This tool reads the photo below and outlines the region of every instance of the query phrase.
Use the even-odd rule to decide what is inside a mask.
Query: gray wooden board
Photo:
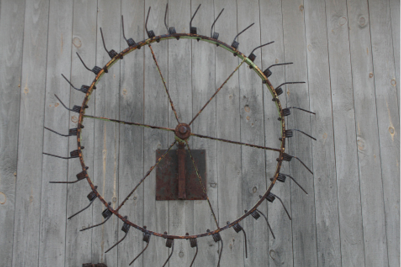
[[[335,161],[336,165],[338,192],[338,203],[341,245],[341,257],[343,266],[364,266],[364,254],[360,192],[356,138],[353,91],[350,53],[348,31],[348,22],[347,5],[346,1],[338,1],[326,0],[327,30],[330,70],[331,95],[332,101],[334,133],[334,139],[336,156]]]
[[[242,201],[241,158],[241,146],[218,142],[216,155],[218,162],[218,221],[220,226],[225,225],[227,221],[231,221],[243,214]],[[216,127],[216,137],[240,141],[239,98],[240,98],[238,71],[228,81],[216,97],[217,106]],[[237,15],[237,5],[229,5],[224,1],[214,1],[216,15],[222,8],[226,8],[215,26],[215,31],[220,34],[219,39],[230,44],[238,32],[238,27],[236,27]],[[243,246],[242,238],[232,229],[229,229],[221,233],[223,241],[223,253],[221,259],[221,264],[227,266],[233,266],[244,261]],[[217,48],[216,53],[216,88],[220,87],[221,85],[237,66],[241,62],[236,58],[225,50]]]
[[[8,38],[1,38],[0,42],[1,52],[1,56],[3,63],[0,68],[0,80],[3,81],[0,85],[0,118],[2,131],[0,131],[0,149],[2,152],[0,158],[0,224],[3,230],[0,233],[0,258],[2,259],[0,266],[12,266],[14,217],[15,203],[16,199],[15,194],[16,185],[18,132],[19,121],[20,93],[21,81],[23,37],[24,31],[24,20],[23,20],[25,9],[25,1],[2,1],[0,7],[1,11],[0,16],[0,36],[5,36]]]
[[[192,113],[194,117],[216,91],[216,46],[205,42],[199,42],[192,40],[191,66],[192,88]],[[216,153],[216,141],[192,137],[191,144],[193,148],[206,149],[207,192],[208,197],[216,213],[218,212],[218,191]],[[213,0],[204,1],[199,0],[191,2],[191,14],[194,13],[199,4],[202,4],[192,23],[192,27],[197,27],[197,34],[208,35],[216,13],[213,4]],[[213,136],[216,136],[216,99],[214,99],[205,109],[194,122],[191,126],[191,130],[196,133]],[[194,201],[194,226],[193,233],[202,233],[209,229],[214,228],[215,223],[208,205],[206,201]],[[210,236],[198,239],[199,252],[193,266],[203,266],[204,262],[208,262],[211,266],[216,266],[218,259],[218,246]],[[194,256],[195,248],[188,251],[191,258]]]
[[[180,40],[172,39],[168,41],[168,65],[161,69],[166,76],[168,71],[168,89],[176,110],[180,122],[189,123],[192,117],[191,63],[191,40]],[[194,214],[193,216],[194,206],[194,201],[179,201],[169,201],[169,227],[168,232],[180,235],[185,235],[185,233],[193,232]],[[168,22],[168,27],[174,27],[178,33],[189,32],[189,22],[191,14],[191,5],[190,1],[182,0],[180,1],[169,1]],[[192,259],[190,253],[191,249],[187,240],[175,240],[174,254],[169,261],[169,266],[190,266]],[[170,128],[175,128],[178,123],[169,104],[169,124]],[[169,140],[173,139],[174,135],[170,132]],[[197,149],[189,142],[190,149]],[[164,33],[168,29],[163,29]],[[205,201],[203,205],[207,205]]]
[[[311,116],[312,128],[311,135],[317,138],[317,141],[312,141],[313,159],[313,169],[315,177],[315,198],[318,266],[341,266],[341,257],[338,212],[336,168],[335,161],[332,108],[327,41],[327,31],[325,5],[324,1],[309,0],[305,0],[305,18],[308,72],[308,80],[310,99],[310,107],[312,111],[317,111],[316,116]],[[294,135],[301,135],[298,131]],[[294,125],[294,129],[299,127]],[[309,137],[302,136],[304,139]]]
[[[116,209],[119,203],[118,192],[119,187],[118,183],[119,153],[119,135],[120,125],[109,121],[96,120],[94,128],[94,175],[93,180],[98,187],[98,191],[111,206]],[[99,82],[95,94],[95,115],[119,120],[120,81],[120,61],[109,69]],[[118,262],[117,257],[117,250],[112,250],[106,254],[105,251],[118,241],[118,223],[119,219],[113,215],[105,224],[92,229],[92,262],[97,263],[101,262],[111,266],[117,266]],[[102,28],[106,47],[109,51],[110,49],[119,50],[121,38],[121,15],[120,2],[99,1],[98,6],[98,27]],[[97,33],[97,50],[96,65],[101,67],[109,61],[110,57],[105,50],[99,29],[96,29]],[[93,215],[92,224],[97,224],[105,220],[101,214],[105,209],[104,204],[97,200],[93,205]]]
[[[265,127],[272,127],[269,125],[264,126],[264,108],[263,89],[260,77],[244,63],[238,71],[239,81],[239,96],[240,132],[241,142],[249,143],[262,146],[265,144]],[[259,200],[259,196],[265,192],[267,187],[265,173],[265,151],[258,149],[243,146],[241,159],[242,201],[243,213],[244,209],[248,210]],[[246,259],[244,256],[244,266],[263,266],[268,260],[268,245],[269,235],[264,225],[250,217],[240,223],[246,233],[248,241],[247,245],[248,255]],[[249,1],[247,2],[239,2],[237,9],[241,10],[241,14],[238,18],[238,30],[241,31],[253,23],[255,24],[238,37],[239,47],[238,49],[248,56],[254,48],[260,45],[260,34],[259,5],[259,1]],[[243,232],[238,232],[237,240],[245,245]],[[259,66],[261,65],[261,56],[255,59],[254,63]],[[265,104],[276,106],[270,101]],[[266,153],[272,153],[277,155],[277,152],[267,151]],[[255,54],[260,55],[260,50],[256,50]]]
[[[274,64],[286,62],[292,62],[291,58],[286,59],[284,53],[282,9],[281,2],[275,1],[261,1],[260,6],[261,42],[262,44],[273,41],[274,43],[262,48],[261,54],[262,58],[262,70],[266,69],[270,66]],[[269,231],[269,249],[268,253],[269,259],[269,266],[293,266],[292,231],[291,226],[291,222],[281,205],[269,205],[266,210],[267,202],[259,208],[263,212],[268,211],[268,219],[275,237],[271,235],[266,223],[260,218],[257,227],[261,227],[261,224],[265,225],[264,231]],[[273,103],[271,94],[266,87],[264,87],[265,133],[265,145],[272,147],[279,147],[281,143],[278,138],[281,134],[280,122],[277,120],[278,114],[276,106],[270,103]],[[290,210],[291,204],[290,182],[287,178],[286,184],[276,183],[272,192],[280,197],[283,201],[285,206]],[[287,66],[276,66],[271,68],[272,74],[269,78],[274,87],[277,86],[285,81],[285,69],[294,67],[291,65]],[[270,151],[266,151],[266,178],[268,179],[275,174],[277,161],[276,162],[277,154]],[[281,173],[289,174],[289,169],[288,164],[282,164]],[[283,94],[280,98],[281,106],[286,108],[286,99]],[[303,184],[305,177],[293,177]],[[275,25],[275,27],[269,27],[269,31],[263,30],[269,25]]]
[[[169,111],[171,108],[164,88],[150,50],[148,46],[144,46],[145,54],[144,70],[145,68],[144,85],[144,122],[151,125],[155,125],[167,127],[169,122]],[[144,224],[150,230],[162,233],[168,230],[168,202],[155,200],[155,171],[153,171],[145,181],[143,185],[144,191]],[[156,149],[167,149],[174,140],[164,131],[145,128],[144,131],[143,153],[144,157],[143,164],[144,174],[156,163],[155,154]],[[143,266],[162,266],[168,257],[168,250],[163,239],[152,236],[150,242],[148,249],[143,255]],[[164,18],[166,1],[145,1],[145,17],[150,5],[151,9],[147,29],[153,30],[156,35],[160,35],[166,31],[163,20]],[[167,69],[168,63],[168,41],[152,44],[159,66],[163,67],[163,76],[167,83],[169,77]],[[146,32],[144,38],[148,38]],[[140,249],[134,252],[139,253]]]
[[[377,120],[373,74],[373,68],[371,50],[371,38],[369,30],[370,26],[368,7],[366,1],[349,0],[348,7],[350,46],[354,92],[355,114],[357,137],[359,168],[361,199],[363,221],[365,261],[366,266],[387,266],[388,264],[384,205],[382,179],[380,161],[380,151]]]
[[[283,89],[287,97],[287,105],[306,109],[310,110],[309,100],[307,64],[305,27],[304,18],[304,8],[303,1],[282,1],[285,56],[286,60],[294,62],[294,65],[286,69],[286,82],[306,81],[306,84],[301,84],[289,85]],[[291,206],[294,262],[294,266],[317,266],[316,230],[315,211],[314,177],[294,158],[290,163],[290,175],[295,176],[299,179],[305,179],[303,185],[308,194],[306,196],[295,184],[291,184]],[[288,153],[300,158],[309,168],[313,170],[312,159],[312,140],[299,133],[294,133],[294,136],[288,142]],[[311,133],[311,119],[310,114],[294,111],[292,115],[287,118],[287,129],[298,128],[305,132]],[[277,206],[281,203],[273,203]]]
[[[60,99],[67,103],[70,95],[69,84],[61,77],[60,72],[69,77],[70,75],[71,53],[71,42],[72,24],[73,2],[54,2],[50,2],[47,53],[47,65],[52,67],[47,68],[46,81],[45,109],[44,126],[64,134],[68,132],[69,122],[69,111],[64,108],[55,97],[56,93]],[[77,159],[64,160],[47,156],[43,156],[42,172],[41,205],[40,218],[41,222],[40,227],[39,262],[39,266],[61,266],[64,264],[66,232],[65,230],[67,217],[65,216],[67,195],[67,186],[64,184],[53,184],[48,182],[53,181],[66,181],[68,176],[68,162],[77,161]],[[69,139],[74,142],[73,138],[68,138],[57,135],[49,131],[45,130],[44,135],[43,150],[48,153],[65,156],[69,154]]]
[[[49,1],[27,1],[25,9],[25,19],[21,87],[20,127],[18,145],[18,156],[16,200],[14,227],[13,261],[12,266],[37,266],[39,261],[39,243],[41,218],[40,213],[41,209],[42,157],[43,128],[45,96],[46,75],[47,41],[49,6]]]
[[[400,1],[398,0],[390,0],[391,25],[391,29],[392,29],[391,33],[392,37],[394,54],[395,70],[395,84],[397,92],[397,95],[398,109],[400,105]]]
[[[70,41],[72,43],[71,64],[71,81],[74,86],[78,88],[82,85],[90,85],[94,78],[94,74],[86,70],[75,53],[78,52],[88,65],[96,61],[96,54],[97,2],[75,1],[74,5],[72,37]],[[67,221],[66,230],[66,249],[65,266],[78,266],[84,263],[90,263],[92,252],[92,230],[81,232],[79,230],[92,224],[92,206],[85,211]],[[66,217],[69,217],[85,207],[90,203],[86,196],[91,192],[91,189],[85,180],[68,186]],[[81,143],[85,148],[83,152],[85,163],[89,168],[87,171],[89,177],[94,178],[93,158],[94,148],[94,121],[90,119],[86,119],[82,122],[85,127],[81,134]],[[76,175],[83,170],[78,160],[69,161],[68,178],[69,181],[77,181]],[[84,94],[71,88],[69,106],[82,105]],[[70,128],[76,128],[79,114],[71,112],[68,119]],[[96,93],[95,91],[88,105],[89,107],[85,110],[86,114],[95,114],[95,105],[94,101]],[[69,151],[77,149],[76,137],[70,137],[69,147]]]
[[[396,74],[395,73],[393,49],[393,42],[392,37],[386,33],[391,31],[391,24],[390,5],[389,1],[369,1],[369,8],[371,24],[370,26],[374,72],[375,91],[379,134],[380,154],[382,177],[384,195],[387,246],[389,262],[389,266],[400,266],[400,214],[399,212],[400,180],[393,177],[399,177],[400,173],[399,165],[400,157],[400,139],[399,135],[400,123],[398,108],[397,93],[395,85]]]
[[[143,122],[143,108],[144,110],[143,98],[144,72],[142,64],[144,59],[144,49],[140,49],[128,54],[121,62],[120,111],[120,119],[126,121]],[[132,189],[133,181],[143,176],[143,128],[129,125],[120,125],[120,133],[119,198],[120,203],[127,196]],[[128,1],[122,0],[121,12],[124,17],[124,25],[126,38],[132,38],[137,42],[144,39],[143,26],[145,4],[141,1]],[[118,249],[118,266],[124,267],[129,265],[135,255],[134,251],[142,248],[142,233],[133,228],[131,228],[126,238],[118,247],[113,249]],[[121,209],[121,213],[127,216],[132,221],[139,225],[143,225],[143,187],[140,187]],[[119,240],[123,237],[124,232],[121,231],[122,223],[118,224]],[[142,266],[142,257],[141,257],[131,266]],[[122,38],[120,49],[125,49],[128,45]]]

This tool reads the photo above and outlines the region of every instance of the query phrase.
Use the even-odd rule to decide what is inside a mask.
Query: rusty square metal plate
[[[161,160],[156,169],[156,200],[179,200],[178,195],[178,156],[177,150],[170,150],[166,156]],[[202,185],[200,183],[194,168],[193,163],[187,151],[185,151],[185,190],[186,196],[185,200],[206,200],[206,195],[203,191]],[[206,150],[191,150],[193,156],[200,175],[202,179],[202,183],[206,191],[207,190],[206,163]],[[156,159],[162,156],[167,150],[156,150]]]

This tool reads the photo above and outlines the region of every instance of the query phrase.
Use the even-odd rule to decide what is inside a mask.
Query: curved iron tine
[[[49,181],[49,183],[54,183],[67,184],[71,184],[76,183],[81,180],[77,180],[75,181]]]
[[[292,109],[290,108],[295,109],[297,109],[311,114],[316,115],[316,113],[308,110],[297,107],[288,107],[288,109]]]
[[[143,241],[147,243],[147,244],[143,250],[133,259],[129,265],[132,265],[135,261],[135,260],[141,256],[148,247],[150,238],[150,234],[145,232],[144,233]],[[146,229],[146,226],[142,227],[145,229]]]
[[[44,126],[45,130],[46,128],[47,130],[52,132],[56,134],[64,137],[68,137],[72,135],[71,133],[67,134],[67,135],[59,133],[49,128]]]
[[[94,191],[92,191],[88,194],[87,198],[88,198],[90,202],[88,206],[77,212],[69,217],[68,216],[68,220],[69,220],[85,210],[91,206],[94,201],[97,197],[97,196]],[[97,187],[98,186],[95,186],[95,190]]]
[[[217,267],[220,267],[221,256],[223,251],[223,240],[222,239],[220,240],[221,244],[221,249],[219,254],[219,258],[218,262]]]
[[[81,62],[87,70],[91,71],[92,73],[92,70],[88,68],[78,53],[77,51],[76,53],[79,58]]]
[[[301,82],[285,82],[276,87],[276,91],[278,88],[282,88],[280,87],[287,84],[302,84],[306,82],[302,81],[299,81]]]
[[[197,34],[197,29],[196,27],[192,27],[192,22],[199,9],[201,6],[201,5],[200,3],[196,10],[192,17],[191,16],[190,25],[190,33],[193,34]]]
[[[74,106],[73,109],[68,108],[61,100],[56,94],[54,94],[55,96],[63,106],[64,108],[70,111],[78,113],[80,112],[81,107],[77,106]]]
[[[124,232],[125,232],[125,234],[121,240],[120,240],[106,251],[104,252],[106,253],[108,252],[115,247],[125,239],[127,235],[130,228],[130,225],[125,222],[124,223],[124,224],[121,230]],[[129,217],[125,216],[124,215],[124,219],[126,219]]]
[[[43,152],[42,154],[58,158],[62,159],[66,159],[69,160],[67,159],[77,158],[75,157],[64,157],[48,153]]]
[[[82,92],[86,94],[88,92],[89,88],[89,86],[83,85],[82,84],[81,88],[78,88],[73,85],[63,74],[61,74],[64,79],[69,83],[71,87],[78,91]],[[96,87],[95,85],[93,89],[96,89]]]
[[[189,238],[190,244],[191,247],[193,247],[191,248],[196,247],[196,251],[192,261],[190,265],[190,267],[192,267],[193,264],[196,258],[198,253],[198,249],[197,240],[196,238],[191,238],[190,240]],[[186,233],[187,237],[189,234],[190,233]]]
[[[81,90],[77,88],[62,74],[61,73],[62,76],[70,85],[72,87],[76,90],[80,91]]]
[[[172,249],[171,253],[170,254],[165,262],[162,267],[165,267],[168,262],[170,259],[174,251],[174,239],[167,239],[166,244],[167,247],[171,247]]]
[[[213,34],[213,29],[215,24],[220,16],[224,10],[224,7],[220,12],[216,19],[214,21],[211,27],[211,38],[216,39],[218,39],[219,34],[215,32]],[[217,34],[216,38],[215,35],[215,34]]]
[[[280,201],[282,205],[290,220],[292,220],[291,216],[290,215],[283,202],[281,199],[281,197],[280,199],[277,195],[273,195],[278,199],[280,200],[278,201]]]
[[[293,64],[293,62],[290,62],[286,63],[280,63],[274,64],[270,66],[262,72],[264,73],[264,74],[267,78],[271,76],[272,75],[272,71],[271,73],[270,68],[274,67],[275,66],[288,65]]]
[[[275,236],[269,223],[268,220],[267,216],[259,210],[257,208],[256,210],[257,212],[264,217],[268,226],[268,228],[269,228],[272,235],[275,240]]]
[[[108,252],[115,247],[125,239],[128,233],[129,232],[126,232],[123,238],[120,240],[106,251],[104,252],[107,253]]]
[[[149,38],[151,38],[155,37],[155,35],[153,31],[151,29],[150,32],[147,28],[147,25],[150,12],[151,8],[150,5],[149,7],[146,20],[145,25],[145,29]]]
[[[121,15],[122,25],[122,29],[123,37],[127,43],[130,47],[135,45],[136,44],[134,40],[132,39],[134,38],[131,38],[127,39],[125,35],[125,29],[124,24],[123,15]],[[139,45],[138,49],[142,48]]]
[[[108,49],[106,47],[104,37],[102,30],[102,27],[100,27],[101,36],[104,48],[105,49],[107,53],[109,53]]]
[[[284,175],[291,179],[291,180],[295,183],[307,194],[308,194],[306,190],[291,176],[287,174],[282,174]]]
[[[260,48],[268,45],[274,43],[274,41],[272,41],[267,43],[266,43],[259,46],[258,46],[252,50],[253,51],[249,54],[248,58],[253,62],[256,59],[256,55],[252,53],[256,50]],[[250,67],[251,69],[251,66]]]
[[[218,267],[220,266],[221,257],[223,249],[223,242],[220,234],[218,233],[214,233],[216,234],[212,234],[213,239],[216,243],[220,241],[221,243],[221,249],[219,253],[219,258],[217,266]],[[207,232],[210,232],[209,228],[208,230],[207,228]]]
[[[77,179],[76,181],[49,181],[49,183],[53,183],[68,184],[77,183],[77,182],[82,180],[86,178],[87,178],[87,174],[86,171],[89,167],[86,167],[86,170],[83,171],[79,173],[76,175]],[[89,199],[89,194],[88,197]]]
[[[237,223],[233,225],[233,229],[237,232],[235,233],[239,233],[241,231],[243,232],[245,240],[245,254],[247,259],[247,240],[246,233],[243,228],[239,223]],[[226,223],[229,224],[229,222]]]
[[[166,21],[167,17],[168,7],[168,3],[166,3],[166,7],[164,21],[165,26],[167,30],[168,33],[169,29],[169,28]]]
[[[297,159],[312,175],[314,174],[303,161],[298,158],[298,157],[286,154],[286,156],[290,156],[289,157]]]
[[[236,49],[238,49],[239,44],[240,43],[236,42],[237,37],[248,29],[256,23],[253,23],[247,27],[236,35],[231,45],[233,47]]]
[[[98,224],[90,226],[91,227],[84,228],[79,231],[84,231],[98,226],[102,225],[108,221],[108,219],[110,219],[112,215],[113,214],[109,208],[105,208],[107,209],[102,212],[102,215],[105,220],[102,222]],[[109,202],[108,204],[110,207],[111,203],[111,202]]]
[[[301,133],[307,136],[316,141],[317,139],[310,135],[300,130],[296,129],[291,129],[291,130],[300,132]]]

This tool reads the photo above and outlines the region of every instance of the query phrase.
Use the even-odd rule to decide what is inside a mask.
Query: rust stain
[[[250,107],[247,105],[245,105],[244,110],[249,113],[250,111]]]
[[[0,204],[5,204],[7,200],[7,199],[6,195],[2,192],[0,192]]]
[[[28,78],[26,81],[26,84],[24,88],[24,93],[26,96],[29,92],[28,83]]]
[[[388,104],[387,100],[386,103],[386,104],[388,112],[390,126],[389,126],[388,130],[391,136],[393,143],[394,141],[394,136],[396,133],[395,129],[392,122],[391,115]]]

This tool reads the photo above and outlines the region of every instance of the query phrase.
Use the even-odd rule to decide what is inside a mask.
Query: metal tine
[[[87,196],[90,201],[89,205],[69,217],[68,218],[69,221],[71,219],[80,213],[87,209],[92,205],[94,201],[97,197],[95,193],[94,195],[94,191],[90,191],[92,192]],[[95,190],[97,187],[98,186],[95,186]]]
[[[283,153],[283,159],[287,161],[289,161],[293,158],[297,159],[312,175],[314,174],[309,168],[302,160],[295,156],[290,155],[285,153]]]
[[[56,131],[44,126],[45,129],[52,132],[56,134],[64,137],[67,137],[72,136],[77,134],[74,134],[74,131],[70,131],[75,129],[70,129],[69,134],[66,135],[64,134],[59,133]]]
[[[130,225],[126,223],[124,223],[122,228],[121,230],[126,233],[125,234],[121,240],[120,240],[106,251],[104,252],[106,253],[108,252],[115,247],[125,239],[127,235],[130,228]],[[128,219],[128,216],[124,216],[124,219]]]
[[[48,153],[43,152],[42,154],[58,158],[63,159],[68,159],[66,160],[75,158],[79,157],[77,156],[64,157]]]
[[[245,255],[247,259],[247,238],[246,233],[243,228],[238,222],[237,224],[233,225],[233,229],[238,233],[241,231],[242,231],[244,235],[245,245]],[[227,225],[228,224],[231,222],[227,221]]]
[[[291,129],[289,130],[297,131],[307,136],[316,141],[317,139],[310,135],[300,130],[296,129]]]
[[[253,23],[247,27],[236,35],[231,45],[233,47],[236,49],[238,48],[239,44],[240,43],[236,42],[237,37],[251,27],[256,23]]]
[[[289,178],[301,188],[305,193],[306,194],[308,194],[306,190],[291,176],[287,174],[281,174],[287,176]]]
[[[80,231],[84,231],[98,226],[102,225],[108,221],[111,217],[112,213],[108,207],[107,209],[102,212],[102,216],[106,219],[104,221],[98,224],[94,225],[91,226],[80,230]],[[111,203],[111,202],[109,202],[108,204],[110,207]]]
[[[258,46],[252,50],[253,51],[249,54],[248,58],[253,62],[255,60],[256,56],[257,55],[253,54],[254,51],[258,49],[271,44],[275,42],[276,41],[273,41],[266,43],[259,46]],[[250,66],[249,66],[250,68],[252,67]]]
[[[272,202],[276,199],[275,198],[279,199],[279,200],[281,203],[290,220],[292,220],[292,219],[282,200],[276,195],[270,192],[269,193],[268,195],[265,199],[270,202]],[[263,198],[261,197],[263,196],[259,195],[260,198]]]
[[[147,28],[147,25],[150,12],[151,8],[150,5],[149,7],[146,20],[145,25],[145,29],[147,33],[149,38],[151,38],[155,37],[155,35],[153,31],[151,29],[150,32]]]
[[[217,266],[218,267],[220,266],[221,257],[223,250],[223,241],[220,234],[218,233],[214,233],[216,234],[212,234],[213,239],[216,243],[220,241],[221,243],[221,249],[219,254],[219,258]],[[210,232],[209,228],[208,230],[207,228],[207,232]]]
[[[280,63],[274,64],[270,66],[266,69],[263,72],[267,78],[271,76],[272,75],[272,71],[271,73],[270,68],[274,67],[275,66],[289,65],[293,64],[293,62],[289,62],[287,63]]]
[[[267,216],[262,212],[260,210],[256,209],[256,212],[263,216],[265,219],[269,229],[274,239],[275,239],[275,236],[269,223],[268,220]]]
[[[311,114],[316,115],[316,113],[308,110],[297,107],[289,107],[286,109],[292,109],[290,108],[295,109],[297,109]]]
[[[82,92],[86,94],[89,88],[89,86],[83,85],[82,85],[80,89],[76,87],[62,74],[61,74],[64,79],[69,83],[71,87],[78,91]],[[96,89],[96,86],[94,86],[94,89]]]
[[[167,23],[166,19],[167,21],[168,6],[168,2],[166,5],[166,9],[165,13],[164,22],[166,28],[169,34],[176,34],[176,31],[174,27],[170,27],[170,29],[167,24]],[[179,38],[180,37],[176,37],[178,41]]]
[[[81,108],[80,106],[76,106],[76,104],[73,108],[73,109],[68,108],[61,100],[56,94],[54,94],[55,96],[64,107],[65,108],[70,111],[74,112],[79,113]],[[85,105],[85,107],[83,108],[85,108],[89,107]]]
[[[301,82],[285,82],[276,87],[276,91],[278,88],[282,88],[280,87],[287,84],[302,84],[306,82],[302,81],[299,81]]]
[[[213,32],[213,29],[215,24],[224,10],[224,7],[220,12],[217,17],[214,21],[211,27],[211,37],[215,39],[218,39],[218,36],[219,34],[215,32]],[[216,38],[215,35],[215,34],[217,34]]]
[[[92,72],[96,75],[103,69],[99,68],[101,67],[95,66],[92,70],[88,68],[78,53],[77,51],[76,53],[79,58],[81,62],[87,70],[91,71]],[[108,71],[105,67],[104,71],[107,73]]]
[[[172,250],[170,254],[165,262],[162,267],[165,267],[168,262],[170,259],[174,251],[174,239],[167,239],[166,243],[166,247],[171,248],[172,248]],[[164,233],[167,234],[167,232]]]
[[[100,30],[103,43],[104,48],[110,57],[111,58],[113,58],[118,55],[116,51],[112,49],[112,50],[109,51],[106,47],[104,37],[101,26],[100,29]]]
[[[142,233],[144,234],[143,241],[147,243],[147,244],[143,250],[133,259],[129,265],[132,265],[135,261],[135,260],[141,256],[148,247],[150,238],[150,234],[146,232]],[[146,226],[142,227],[145,229],[146,229]]]
[[[192,27],[192,22],[199,9],[201,6],[201,5],[200,3],[196,10],[192,17],[191,16],[190,25],[190,33],[193,34],[197,34],[197,29],[196,27]],[[199,39],[198,40],[199,42]]]
[[[278,199],[280,200],[278,201],[280,201],[282,205],[290,220],[292,220],[291,216],[290,215],[283,202],[281,199],[281,197],[280,199],[277,195],[273,195]]]
[[[191,247],[193,247],[191,248],[196,247],[196,251],[192,261],[190,265],[190,267],[192,267],[193,264],[196,258],[198,253],[198,249],[197,240],[196,238],[191,238],[190,240],[189,238],[190,244]],[[190,233],[186,233],[187,237],[189,234]]]
[[[125,31],[124,24],[123,15],[121,15],[122,25],[122,29],[123,37],[127,43],[130,47],[135,45],[136,44],[134,40],[132,39],[134,38],[131,38],[127,39],[125,35]],[[142,47],[138,46],[138,50],[139,49]]]
[[[70,184],[77,183],[77,182],[82,180],[86,178],[87,178],[86,170],[88,169],[90,168],[88,167],[85,168],[87,169],[83,171],[80,173],[75,176],[77,176],[77,180],[75,181],[49,181],[49,183],[55,183],[66,184]]]
[[[306,83],[304,82],[286,82],[281,84],[275,88],[275,91],[278,96],[282,94],[283,93],[283,89],[280,87],[286,84],[297,84]],[[274,98],[271,100],[275,101],[276,99]],[[266,83],[266,81],[263,81],[263,83]]]

